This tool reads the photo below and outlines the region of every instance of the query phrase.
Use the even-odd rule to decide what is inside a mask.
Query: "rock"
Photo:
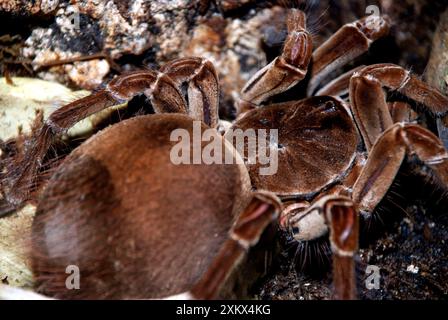
[[[46,29],[42,28],[34,29],[31,35],[27,40],[23,53],[24,57],[32,60],[32,66],[36,69],[59,60],[74,59],[100,53],[108,59],[115,59],[127,54],[139,55],[153,44],[151,35],[149,30],[151,1],[134,1],[129,7],[123,7],[122,2],[108,1],[77,1],[77,5],[71,5],[65,1],[60,1],[55,16],[55,23]],[[47,73],[55,74],[58,81],[73,83],[82,88],[92,89],[100,84],[109,71],[109,67],[105,60],[94,60],[89,63],[75,63],[70,66],[66,64],[52,68],[48,71],[40,71],[38,76],[49,79]],[[86,66],[90,69],[97,69],[86,73]]]
[[[76,62],[71,65],[67,65],[63,68],[66,70],[67,75],[72,82],[76,83],[79,87],[91,90],[98,88],[102,83],[105,76],[109,73],[110,67],[107,61],[103,59],[95,59],[95,60]]]
[[[75,92],[58,83],[45,81],[39,79],[14,77],[11,79],[13,84],[8,84],[5,78],[0,78],[0,140],[6,141],[17,137],[19,131],[25,134],[29,133],[32,124],[36,117],[37,111],[43,111],[45,118],[60,105],[68,101],[79,98],[90,93],[86,91],[79,91]]]
[[[4,11],[13,13],[19,15],[26,15],[45,14],[49,13],[54,10],[59,0],[38,0],[34,1],[22,0],[0,0],[0,9]]]
[[[19,211],[7,217],[0,219],[0,283],[21,287],[32,287],[33,283],[33,277],[30,269],[29,252],[30,245],[29,244],[31,233],[31,226],[35,212],[35,206],[28,205]]]

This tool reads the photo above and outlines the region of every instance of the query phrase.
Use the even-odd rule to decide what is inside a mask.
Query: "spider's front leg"
[[[369,218],[388,191],[394,181],[401,166],[404,161],[413,161],[422,167],[422,174],[429,176],[429,180],[448,191],[448,154],[440,140],[431,132],[416,124],[408,124],[398,123],[393,125],[381,135],[372,147],[365,165],[362,169],[352,188],[351,199],[336,195],[323,196],[309,207],[290,217],[285,224],[293,235],[296,240],[303,241],[314,239],[329,233],[331,246],[333,254],[333,270],[335,297],[339,299],[352,299],[356,297],[354,259],[358,246],[358,215]]]
[[[394,121],[391,115],[386,99],[386,94],[383,88],[396,91],[413,100],[419,103],[421,108],[437,117],[442,117],[448,114],[448,97],[445,96],[436,89],[428,85],[402,67],[392,64],[378,64],[369,66],[354,74],[350,81],[350,99],[352,111],[365,143],[367,150],[370,150],[378,137],[387,129],[393,125]]]
[[[288,227],[297,241],[306,241],[311,239],[318,235],[324,235],[329,233],[329,237],[333,260],[333,298],[339,300],[350,300],[357,299],[356,275],[355,266],[355,258],[358,250],[359,240],[359,215],[351,199],[345,196],[338,195],[337,190],[333,194],[324,196],[312,204],[311,206],[300,211],[289,219],[283,227]]]
[[[240,113],[252,109],[273,96],[287,90],[295,85],[305,77],[312,54],[312,37],[305,28],[306,22],[305,14],[299,10],[292,8],[288,15],[287,22],[288,33],[282,53],[269,64],[257,72],[246,84],[242,90],[238,108]]]
[[[422,173],[430,178],[432,182],[448,191],[448,153],[445,149],[442,142],[432,133],[426,129],[416,124],[409,124],[397,123],[392,126],[381,135],[371,149],[366,164],[354,185],[352,198],[361,212],[368,216],[370,215],[378,204],[383,198],[395,179],[403,161],[417,161],[417,163],[422,169]]]
[[[353,76],[350,82],[350,98],[353,115],[361,133],[368,152],[368,160],[355,183],[353,189],[353,200],[362,212],[370,214],[387,192],[395,178],[403,161],[417,160],[418,164],[423,167],[422,173],[429,177],[431,181],[444,189],[448,189],[448,154],[440,140],[432,133],[419,125],[402,122],[393,123],[399,121],[408,120],[414,117],[407,104],[399,103],[388,105],[383,87],[394,90],[419,103],[420,107],[438,117],[448,115],[448,98],[416,77],[402,67],[391,64],[380,64],[367,67]]]
[[[314,92],[319,85],[330,73],[352,61],[367,51],[372,43],[378,39],[385,36],[389,33],[390,23],[387,16],[379,16],[371,15],[351,23],[345,25],[319,47],[315,51],[312,56],[313,62],[311,70],[311,79],[309,83],[307,92],[308,96],[312,96]]]
[[[357,299],[355,257],[358,251],[359,239],[359,217],[351,200],[344,197],[330,197],[325,200],[323,207],[323,212],[330,231],[329,235],[331,248],[333,255],[333,276],[334,298],[338,300],[352,300]]]

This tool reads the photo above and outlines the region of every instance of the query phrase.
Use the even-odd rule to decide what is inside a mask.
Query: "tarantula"
[[[430,175],[433,182],[446,189],[448,182],[448,154],[437,137],[426,129],[416,124],[408,124],[410,111],[408,104],[388,105],[383,87],[396,91],[420,103],[422,108],[439,117],[448,114],[448,98],[418,79],[408,71],[396,65],[382,64],[354,69],[319,89],[320,83],[333,71],[368,50],[370,43],[388,33],[389,23],[386,17],[370,16],[344,26],[313,53],[311,36],[306,29],[306,16],[301,10],[291,9],[287,20],[288,34],[281,55],[253,76],[242,90],[240,99],[237,103],[239,116],[232,128],[279,129],[278,145],[271,145],[271,152],[279,152],[278,173],[268,176],[258,175],[259,164],[247,165],[253,189],[276,193],[287,205],[282,212],[281,225],[298,241],[307,241],[326,235],[330,231],[330,241],[334,256],[334,279],[337,298],[352,298],[356,296],[353,258],[358,248],[358,213],[363,217],[369,217],[390,187],[404,161],[417,160],[423,174]],[[201,58],[182,58],[164,65],[159,71],[145,70],[122,75],[112,80],[104,89],[62,107],[50,115],[41,128],[29,139],[22,157],[9,166],[3,184],[3,192],[8,203],[19,205],[28,199],[43,160],[54,139],[82,119],[105,108],[126,102],[141,93],[148,97],[156,113],[183,113],[213,128],[219,127],[218,104],[219,89],[217,75],[211,63]],[[105,172],[115,173],[124,182],[114,187],[125,190],[135,181],[121,172],[119,150],[115,151],[118,160],[107,160],[119,145],[123,150],[132,150],[133,139],[122,136],[128,134],[140,142],[143,137],[133,134],[154,116],[146,116],[120,123],[93,137],[76,151],[58,168],[46,187],[38,208],[38,217],[53,217],[56,222],[62,212],[84,198],[76,195],[83,189],[76,182],[91,164],[77,166],[75,159],[83,157],[84,151],[94,158],[96,153],[107,163]],[[316,96],[303,100],[261,105],[274,96],[286,91],[305,78],[311,59],[312,63],[308,93],[312,96],[318,88]],[[36,239],[45,239],[46,218],[36,224],[33,233]],[[224,268],[223,259],[214,274],[226,278],[231,267]],[[102,183],[88,190],[100,190],[101,196],[98,205],[108,200]],[[158,131],[145,130],[141,132],[144,138],[158,140]],[[75,210],[83,215],[95,214],[96,205]],[[267,225],[264,220],[263,227],[254,224],[246,229],[259,232]],[[52,259],[49,254],[35,255],[36,267],[41,258]],[[136,181],[145,177],[144,165],[135,176]],[[348,91],[350,99],[348,103],[339,98]],[[57,179],[68,174],[67,183],[61,184]],[[129,151],[126,164],[137,156]],[[136,197],[136,204],[144,200],[142,195]],[[239,259],[231,258],[231,266]],[[52,247],[44,246],[45,250],[51,252]],[[177,253],[170,251],[170,257],[175,257]],[[68,203],[59,201],[66,196]],[[59,243],[57,236],[51,243]],[[259,211],[252,208],[250,215]]]
[[[55,172],[42,193],[33,223],[31,249],[32,269],[35,275],[36,289],[48,296],[58,298],[188,298],[247,297],[247,286],[257,278],[260,268],[253,264],[264,258],[264,250],[254,248],[242,276],[238,276],[247,251],[258,244],[259,239],[269,237],[269,226],[276,221],[281,210],[280,202],[274,194],[262,191],[252,192],[248,171],[242,161],[234,161],[230,164],[174,165],[170,157],[174,142],[170,137],[173,130],[184,129],[193,133],[195,119],[179,112],[140,116],[120,122],[95,135],[70,154]],[[203,105],[196,119],[202,119],[202,130],[209,128],[207,124],[217,112],[217,91],[205,90],[213,96],[214,103]],[[69,291],[66,286],[66,266],[78,266],[82,275],[82,289]],[[230,143],[215,130],[213,135],[237,160],[240,156]],[[207,61],[196,59],[184,59],[170,64],[181,62],[184,67],[195,61],[197,66],[206,66],[211,76],[215,71]],[[189,106],[198,106],[204,99],[189,93]],[[0,297],[17,297],[15,290],[0,288]],[[353,211],[334,222],[344,225],[346,217],[355,216]],[[19,291],[18,297],[43,298]],[[201,80],[200,85],[209,86],[206,81]]]
[[[443,117],[448,114],[448,98],[401,67],[393,64],[379,64],[355,68],[323,86],[321,82],[332,72],[367,50],[371,42],[387,34],[390,20],[386,17],[370,16],[345,26],[313,52],[311,37],[305,28],[305,15],[299,11],[292,11],[288,18],[288,35],[281,55],[251,78],[243,89],[239,103],[241,114],[231,129],[278,129],[278,172],[273,175],[258,175],[259,162],[248,166],[253,188],[272,191],[282,199],[286,207],[282,212],[281,225],[297,242],[316,240],[326,235],[328,231],[324,209],[327,203],[338,199],[346,204],[350,203],[365,221],[371,219],[377,206],[384,198],[404,164],[409,164],[411,173],[422,177],[445,195],[448,188],[448,154],[438,136],[416,123],[416,111],[422,110],[436,117]],[[272,97],[289,89],[303,79],[312,60],[307,94],[316,96],[302,100],[262,105]],[[356,242],[350,241],[351,245],[340,251],[335,243],[338,239],[330,238],[330,244],[336,256],[351,258],[357,249]],[[388,102],[385,89],[403,97],[403,101]],[[339,292],[344,297],[354,297],[355,287],[353,274],[350,279],[352,292]],[[345,237],[356,230],[358,223],[353,220],[353,228],[348,228]],[[417,103],[418,110],[412,111],[411,101]],[[348,101],[341,100],[348,93]]]

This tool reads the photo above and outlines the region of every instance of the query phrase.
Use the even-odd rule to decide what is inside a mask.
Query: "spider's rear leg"
[[[383,89],[383,87],[396,91],[419,103],[422,109],[429,112],[436,117],[442,117],[448,114],[448,97],[445,96],[436,89],[428,85],[413,75],[407,70],[399,66],[392,64],[377,64],[365,68],[351,78],[350,85],[350,99],[352,111],[365,143],[367,150],[370,150],[378,137],[387,129],[393,125],[393,120],[386,99],[386,94]]]
[[[213,128],[217,127],[219,119],[218,111],[219,107],[219,83],[217,73],[212,63],[204,58],[194,57],[182,58],[171,61],[161,67],[160,71],[170,77],[177,85],[181,91],[184,84],[187,85],[188,107],[188,113],[193,119],[201,120],[208,125]]]
[[[106,108],[128,101],[138,94],[143,93],[149,97],[156,112],[175,112],[186,113],[186,104],[182,95],[173,81],[166,75],[149,70],[127,74],[117,77],[108,84],[106,88],[81,99],[75,101],[60,108],[51,114],[40,129],[36,130],[25,144],[24,156],[10,164],[2,182],[3,192],[7,201],[16,206],[29,199],[31,191],[36,181],[38,171],[42,167],[42,163],[47,152],[53,143],[56,136],[66,131],[78,122],[85,118]]]
[[[352,198],[357,207],[364,215],[369,216],[383,198],[395,179],[402,163],[406,159],[411,160],[416,157],[421,165],[422,173],[431,177],[431,181],[440,187],[448,191],[448,154],[440,140],[432,133],[426,129],[416,124],[409,124],[397,123],[392,126],[381,135],[371,149],[365,166],[361,172],[353,187],[353,193]]]
[[[327,84],[316,92],[315,96],[328,96],[343,97],[347,96],[348,98],[350,80],[353,75],[363,69],[365,67],[364,65],[355,68],[341,75]]]
[[[385,36],[389,33],[390,25],[389,19],[385,16],[379,16],[371,15],[351,23],[345,25],[319,47],[315,51],[312,56],[313,62],[311,73],[311,79],[309,83],[307,92],[308,96],[312,96],[314,92],[319,85],[330,73],[352,61],[367,51],[372,43],[378,39]]]
[[[312,39],[310,33],[305,29],[306,19],[305,15],[302,11],[292,8],[288,15],[287,22],[288,34],[281,55],[277,57],[269,64],[257,72],[246,84],[241,92],[241,96],[238,107],[240,113],[253,108],[275,95],[283,92],[294,86],[305,77],[312,54]]]

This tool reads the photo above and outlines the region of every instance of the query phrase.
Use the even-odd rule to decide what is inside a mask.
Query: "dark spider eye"
[[[292,228],[292,233],[294,234],[298,234],[300,231],[299,227],[295,226],[293,227]]]

